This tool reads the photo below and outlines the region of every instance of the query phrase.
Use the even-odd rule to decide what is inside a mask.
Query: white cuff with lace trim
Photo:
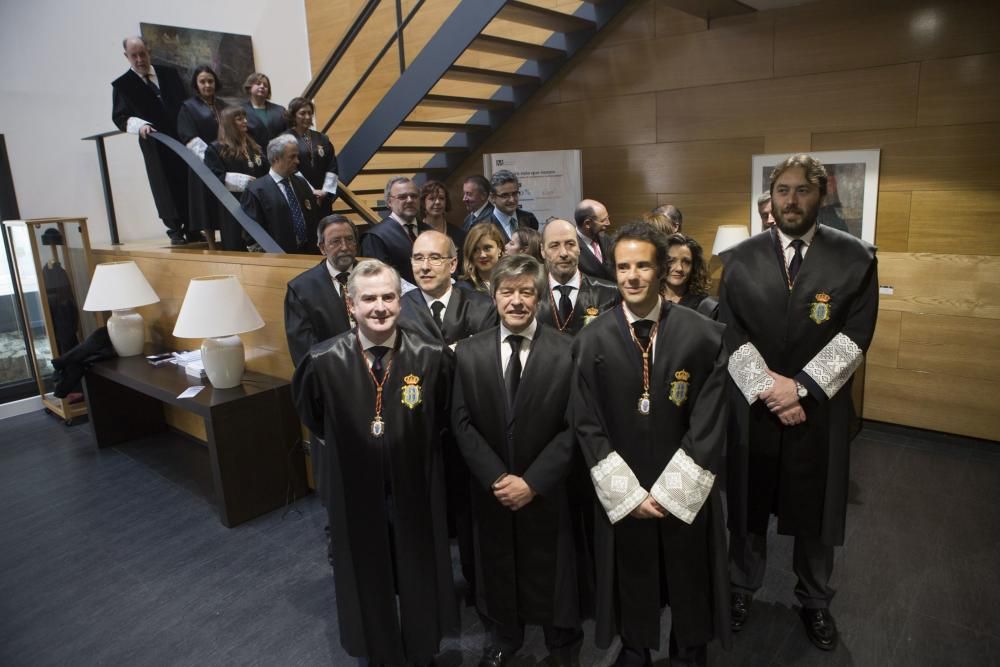
[[[613,451],[592,468],[590,472],[598,498],[605,509],[612,524],[616,523],[629,514],[644,501],[648,494],[641,486],[634,473],[617,452]]]
[[[833,397],[850,378],[863,361],[863,353],[860,347],[845,334],[837,334],[814,358],[807,363],[803,370],[806,374],[810,376],[829,398]]]
[[[232,192],[243,192],[246,188],[253,178],[249,175],[237,172],[226,172],[224,181],[227,189]]]
[[[652,487],[650,494],[661,506],[682,521],[691,524],[708,497],[715,481],[715,475],[697,465],[693,459],[682,449],[678,449]]]
[[[140,129],[145,125],[152,125],[148,122],[138,117],[129,117],[126,124],[126,132],[132,134],[139,134]]]
[[[768,367],[756,347],[751,343],[747,341],[730,356],[728,363],[729,374],[750,405],[758,399],[758,394],[769,389],[773,386],[774,381],[767,373]]]
[[[204,161],[205,151],[206,153],[207,145],[200,137],[193,137],[186,145],[187,148],[196,155],[197,155],[200,160]]]
[[[325,175],[324,182],[321,190],[335,196],[337,192],[338,182],[338,175],[332,172],[327,172]]]

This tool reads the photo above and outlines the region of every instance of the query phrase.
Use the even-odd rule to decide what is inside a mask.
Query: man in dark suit
[[[153,69],[147,47],[139,37],[130,37],[123,40],[124,54],[132,66],[129,70],[113,82],[113,122],[122,131],[139,135],[141,148],[155,204],[173,245],[182,245],[188,240],[187,166],[171,150],[148,138],[151,133],[160,132],[177,139],[176,123],[181,103],[189,96],[176,70],[163,66]]]
[[[296,174],[298,167],[298,143],[294,135],[284,134],[270,141],[267,146],[267,156],[271,166],[269,174],[251,182],[242,195],[241,206],[245,213],[259,223],[286,253],[315,254],[319,251],[315,245],[318,207],[314,205],[312,188],[305,179]]]
[[[584,199],[577,206],[574,214],[580,246],[579,257],[579,267],[581,272],[593,277],[611,281],[615,280],[615,270],[610,251],[610,242],[607,236],[607,230],[610,226],[610,217],[605,206],[596,200]]]
[[[519,206],[520,184],[515,174],[507,170],[499,170],[493,174],[491,181],[491,201],[493,208],[490,221],[498,227],[505,243],[509,241],[511,236],[518,228],[527,227],[537,230],[539,226],[537,219],[531,212],[521,210]]]
[[[467,232],[474,225],[483,221],[489,220],[492,213],[493,207],[489,200],[491,188],[490,183],[484,176],[477,174],[467,177],[463,183],[463,202],[467,209],[467,215],[463,223],[463,230]]]
[[[397,176],[389,180],[385,189],[385,199],[392,212],[378,224],[369,228],[362,240],[362,256],[379,259],[396,269],[404,280],[413,285],[414,277],[410,259],[414,241],[420,233],[432,229],[416,220],[419,209],[419,192],[415,183],[407,177]]]
[[[619,292],[614,283],[582,274],[578,267],[578,262],[586,251],[581,249],[576,227],[567,220],[553,219],[547,223],[543,232],[542,251],[548,273],[548,283],[547,300],[540,303],[538,315],[539,321],[569,335],[575,335],[600,314],[613,308],[619,302]]]
[[[477,606],[491,634],[479,667],[502,667],[523,644],[525,623],[542,625],[551,665],[574,665],[581,638],[576,569],[566,478],[572,460],[574,443],[566,416],[571,387],[572,363],[569,340],[534,319],[546,285],[544,272],[537,260],[527,255],[513,255],[502,258],[493,271],[492,286],[502,325],[457,343],[452,425],[460,450],[473,476],[472,509],[476,530]]]

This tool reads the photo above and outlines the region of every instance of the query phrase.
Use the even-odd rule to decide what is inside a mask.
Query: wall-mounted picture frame
[[[822,202],[818,218],[819,223],[838,228],[870,243],[875,244],[880,149],[863,149],[843,151],[821,151],[808,153],[826,166],[829,179],[827,195]],[[750,204],[750,226],[752,235],[762,231],[762,222],[757,209],[758,196],[769,189],[770,176],[773,168],[787,158],[788,154],[752,155],[752,194]]]

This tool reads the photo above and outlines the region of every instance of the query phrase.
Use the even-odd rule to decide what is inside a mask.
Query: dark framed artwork
[[[151,52],[153,66],[164,65],[176,68],[186,85],[189,81],[194,70],[198,65],[207,64],[217,73],[222,86],[220,96],[228,100],[241,100],[246,97],[242,87],[247,76],[255,71],[251,36],[147,23],[140,23],[141,37]]]
[[[875,239],[880,150],[876,149],[815,152],[808,153],[825,165],[829,178],[827,195],[821,205],[817,222],[846,231],[874,245]],[[757,210],[756,202],[758,195],[767,190],[773,168],[787,158],[788,154],[752,155],[752,192],[750,208],[751,234],[761,232],[762,225]]]

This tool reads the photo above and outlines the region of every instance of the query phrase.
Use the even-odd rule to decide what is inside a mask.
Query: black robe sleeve
[[[321,439],[325,439],[324,431],[325,419],[322,396],[322,389],[319,385],[317,376],[314,372],[310,355],[306,354],[298,365],[292,379],[293,396],[297,412],[303,424],[315,435]]]

